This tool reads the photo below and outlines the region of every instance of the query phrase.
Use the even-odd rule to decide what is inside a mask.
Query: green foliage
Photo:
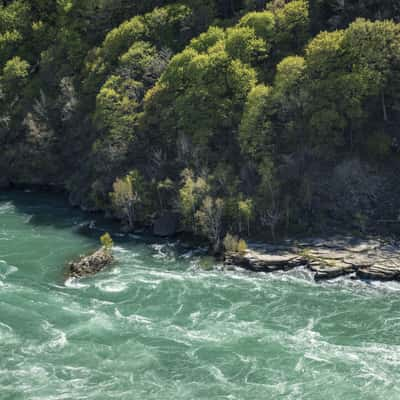
[[[247,155],[252,159],[257,160],[269,153],[268,147],[271,143],[271,123],[268,119],[268,115],[271,113],[272,103],[272,91],[270,87],[263,85],[258,85],[249,93],[240,126],[239,135],[240,143],[243,154]]]
[[[249,27],[242,27],[240,28],[237,27],[228,29],[226,33],[225,46],[226,52],[234,59],[240,60],[244,63],[250,64],[265,59],[267,52],[267,47],[265,41],[262,39],[257,37],[254,29]]]
[[[84,88],[87,93],[92,93],[97,90],[121,58],[123,64],[127,62],[133,57],[134,59],[138,57],[141,50],[145,53],[149,51],[149,47],[154,46],[161,48],[169,48],[175,50],[179,49],[186,40],[185,37],[180,38],[181,31],[185,29],[192,30],[191,19],[194,11],[188,6],[180,4],[173,4],[160,8],[155,8],[153,11],[142,16],[138,15],[124,22],[119,26],[111,31],[107,34],[101,47],[91,51],[87,58],[85,65],[85,73]],[[149,55],[143,54],[143,63]],[[148,42],[146,49],[143,42]],[[137,42],[142,42],[139,46]]]
[[[248,13],[242,17],[239,23],[239,27],[249,27],[253,29],[258,37],[264,39],[267,43],[274,38],[275,30],[275,17],[273,13],[269,11],[262,12],[252,12]]]
[[[195,178],[191,170],[186,169],[181,173],[182,179],[182,186],[179,192],[179,201],[180,209],[184,219],[185,225],[189,228],[194,229],[195,225],[195,217],[196,213],[204,199],[209,190],[209,186],[205,180],[201,177]]]
[[[138,206],[142,200],[144,183],[142,177],[136,169],[123,178],[118,178],[113,185],[113,192],[110,193],[110,197],[115,213],[127,222],[130,229],[133,229],[135,222],[137,219],[136,211]]]
[[[160,110],[158,123],[160,131],[170,131],[174,128],[184,132],[192,138],[194,143],[205,146],[214,135],[234,129],[239,124],[241,113],[247,94],[256,83],[256,71],[246,64],[260,51],[264,51],[263,41],[255,37],[254,31],[249,28],[230,29],[226,35],[226,39],[216,41],[214,45],[205,52],[198,52],[194,48],[204,49],[208,45],[214,42],[221,32],[213,30],[209,36],[203,35],[199,41],[192,42],[191,46],[174,57],[152,93],[146,97],[145,106],[145,118],[148,114],[146,110]],[[167,103],[165,108],[153,103],[160,101]],[[174,115],[169,111],[174,109]],[[164,118],[167,113],[168,117]]]
[[[219,198],[215,199],[207,195],[203,201],[201,207],[195,214],[197,224],[204,236],[208,238],[210,242],[213,246],[213,252],[218,253],[221,249],[221,244],[222,224],[222,220],[224,208],[224,203],[223,199]]]
[[[278,51],[283,54],[292,54],[301,51],[304,46],[310,38],[310,29],[309,8],[307,0],[295,0],[289,2],[284,7],[276,9],[276,35],[274,39],[277,45]]]
[[[287,95],[294,91],[303,84],[303,80],[305,73],[306,64],[304,58],[297,56],[289,56],[282,60],[277,66],[277,71],[274,84],[279,93],[284,93]]]
[[[154,45],[149,42],[137,41],[129,48],[127,52],[123,54],[120,58],[120,62],[121,72],[125,72],[130,77],[133,79],[140,80],[146,72],[151,65],[153,61],[157,54],[157,51]]]
[[[253,216],[253,203],[252,199],[247,199],[245,200],[241,200],[238,202],[239,220],[239,231],[241,231],[241,221],[244,220],[247,228],[247,234],[250,235],[250,222]]]
[[[238,243],[237,249],[239,253],[245,253],[247,250],[248,249],[246,241],[242,239],[240,239]]]
[[[305,214],[315,218],[314,198],[325,190],[313,181],[318,174],[328,174],[342,159],[357,158],[385,167],[396,159],[396,129],[400,121],[400,25],[392,20],[399,21],[399,9],[373,0],[366,2],[344,2],[292,0],[276,0],[265,3],[251,0],[230,2],[213,0],[147,1],[12,0],[0,4],[0,142],[3,152],[0,166],[8,169],[13,181],[56,182],[62,186],[67,180],[77,201],[88,201],[90,207],[108,207],[110,200],[116,214],[131,227],[160,208],[182,212],[185,228],[206,236],[218,252],[222,232],[259,233],[269,228],[273,237],[277,228],[289,229],[293,221],[304,227]],[[41,165],[55,165],[48,170]]]
[[[114,244],[111,236],[107,231],[105,234],[100,237],[100,242],[104,249],[108,252],[110,252],[112,249]]]
[[[225,251],[230,252],[237,252],[238,244],[238,237],[234,236],[229,233],[224,237],[223,243]]]
[[[19,50],[18,48],[22,43],[29,31],[29,19],[30,7],[28,2],[23,0],[15,0],[6,5],[0,5],[0,65],[3,65],[6,60],[12,57],[14,52]]]
[[[128,50],[131,45],[136,41],[141,40],[146,36],[146,28],[144,18],[140,16],[136,16],[130,20],[123,23],[117,28],[108,33],[101,48],[102,57],[109,63],[116,62],[119,57]]]
[[[208,30],[192,40],[190,43],[190,47],[195,50],[199,53],[205,53],[209,49],[219,42],[225,40],[225,33],[223,29],[219,27],[213,26],[208,29]]]
[[[191,19],[193,15],[193,10],[189,7],[183,4],[176,3],[160,8],[155,8],[152,12],[145,15],[144,20],[148,35],[151,41],[161,48],[165,46],[176,50],[180,49],[182,41],[181,34],[182,34],[182,30],[191,28]]]
[[[17,56],[7,61],[3,69],[3,73],[1,79],[2,84],[9,90],[15,90],[26,82],[29,75],[29,70],[30,66],[28,62],[24,60]]]
[[[226,252],[241,253],[245,253],[248,247],[246,242],[242,239],[240,239],[236,236],[232,236],[229,232],[225,237],[223,241],[224,248]]]
[[[116,137],[121,137],[128,141],[134,139],[135,126],[139,104],[143,91],[143,83],[129,79],[124,79],[118,76],[111,76],[102,88],[97,96],[96,103],[96,120],[102,128],[107,129],[109,136]]]

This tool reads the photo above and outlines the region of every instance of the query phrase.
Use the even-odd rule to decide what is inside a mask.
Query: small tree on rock
[[[110,253],[112,249],[114,244],[111,235],[107,232],[99,238],[104,250],[108,253]]]

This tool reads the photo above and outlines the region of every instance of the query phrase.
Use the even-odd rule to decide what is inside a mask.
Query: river
[[[319,284],[305,271],[264,275],[237,271],[205,270],[199,267],[203,258],[176,241],[158,240],[146,237],[118,235],[115,227],[99,219],[94,230],[86,231],[81,227],[95,217],[70,208],[64,199],[58,196],[21,192],[0,193],[0,400],[94,399],[161,400],[223,399],[232,400],[282,399],[399,400],[400,393],[400,284],[373,284],[344,280]],[[64,281],[65,262],[98,247],[98,238],[104,230],[110,230],[115,240],[115,266],[93,277]]]

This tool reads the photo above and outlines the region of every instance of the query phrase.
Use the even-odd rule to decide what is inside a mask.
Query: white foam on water
[[[17,342],[17,338],[12,327],[4,323],[0,322],[0,345],[8,343],[8,344]],[[0,361],[0,366],[1,364],[1,359]],[[0,286],[1,288],[1,283]]]
[[[177,273],[169,271],[155,270],[148,270],[146,273],[152,277],[160,278],[163,280],[168,280],[185,281],[187,278],[181,273]],[[156,282],[160,282],[159,280]]]
[[[95,284],[95,286],[99,289],[104,292],[115,293],[123,292],[123,291],[127,290],[128,286],[127,284],[118,280],[107,280]]]
[[[152,320],[143,316],[137,314],[133,314],[126,316],[122,315],[118,308],[115,308],[114,312],[116,317],[120,319],[124,319],[129,321],[132,322],[137,322],[143,324],[149,325],[152,324]]]
[[[10,201],[2,204],[0,204],[0,214],[5,214],[10,213],[15,211],[15,207],[13,203]]]
[[[29,224],[31,221],[33,217],[32,215],[27,215],[24,220],[24,224]]]
[[[193,257],[194,253],[194,251],[192,250],[189,251],[181,255],[180,257],[185,259],[189,259]]]
[[[49,347],[52,348],[63,348],[67,343],[67,337],[65,333],[63,331],[59,330],[55,330],[56,334],[56,335],[49,343]]]
[[[80,289],[89,288],[90,286],[89,284],[85,284],[81,282],[78,278],[71,277],[67,279],[64,284],[65,286],[71,289]]]
[[[217,367],[215,365],[211,365],[213,366],[209,367],[209,371],[214,378],[218,381],[224,384],[228,384],[229,382],[226,378],[222,371]]]
[[[18,272],[18,267],[9,264],[4,260],[0,260],[0,276],[2,279],[6,279],[8,276],[17,272]]]
[[[114,246],[113,248],[113,252],[123,254],[130,254],[128,255],[132,256],[135,254],[130,251],[130,250],[120,246]]]

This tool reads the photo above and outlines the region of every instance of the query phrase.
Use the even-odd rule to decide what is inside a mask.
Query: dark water
[[[400,286],[396,284],[373,284],[339,281],[329,284],[317,284],[303,271],[269,275],[257,275],[240,272],[205,271],[198,268],[200,258],[177,243],[116,236],[116,266],[94,277],[64,282],[63,271],[65,262],[96,247],[101,231],[83,232],[78,226],[92,217],[70,209],[64,201],[58,198],[30,193],[2,193],[0,197],[0,399],[94,399],[175,399],[308,399],[372,399],[400,399]]]

